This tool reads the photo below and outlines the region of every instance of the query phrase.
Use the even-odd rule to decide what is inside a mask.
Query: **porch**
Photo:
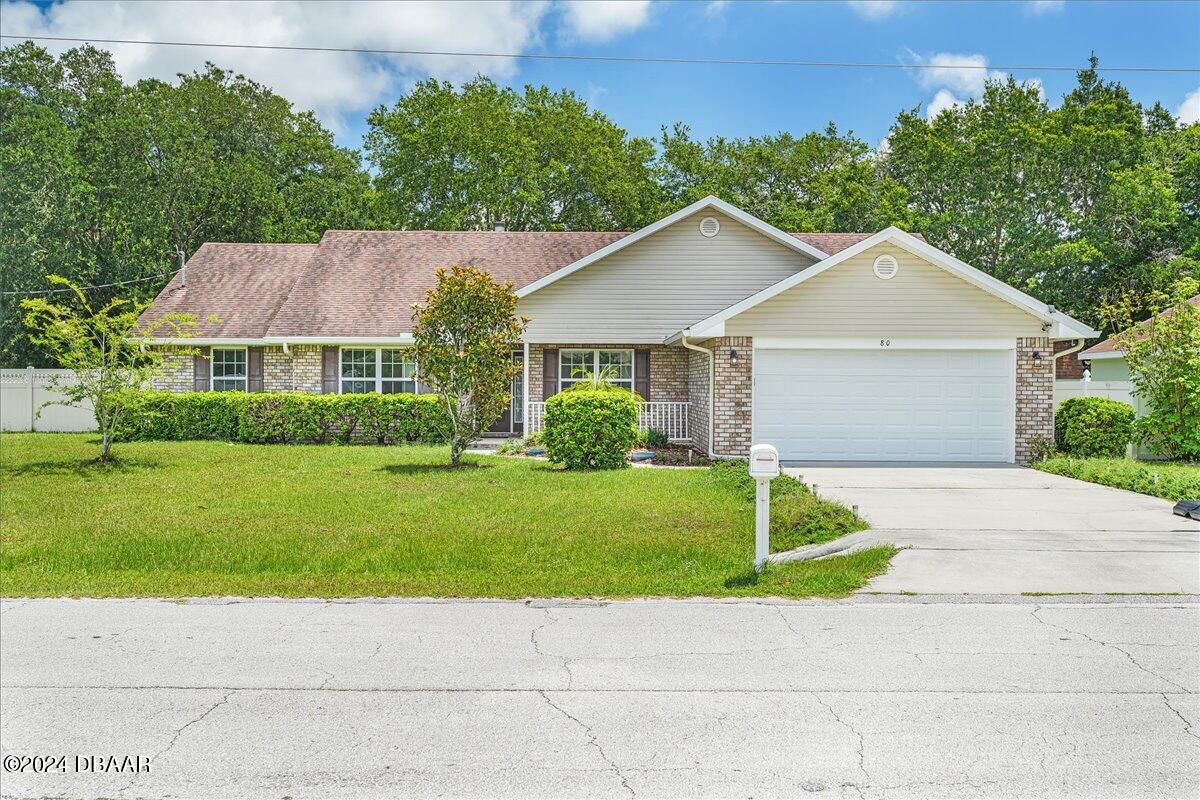
[[[642,429],[653,429],[665,433],[672,442],[690,442],[691,436],[689,429],[689,402],[675,402],[649,401],[642,404],[638,426]],[[526,422],[526,433],[531,434],[544,430],[545,402],[530,402],[527,407]]]

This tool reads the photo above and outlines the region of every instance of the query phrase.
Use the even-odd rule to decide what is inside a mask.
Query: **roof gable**
[[[517,293],[518,297],[525,297],[592,264],[618,252],[670,226],[706,209],[718,211],[775,241],[787,247],[819,260],[829,257],[827,253],[811,244],[799,235],[791,235],[728,203],[710,195],[612,243],[574,262],[519,289]]]
[[[1097,331],[1007,284],[926,243],[921,239],[893,226],[863,239],[832,256],[767,288],[681,332],[681,335],[694,336],[712,335],[727,320],[823,273],[880,244],[889,243],[902,248],[959,278],[1005,301],[1051,325],[1049,335],[1053,338],[1088,338],[1098,335]]]

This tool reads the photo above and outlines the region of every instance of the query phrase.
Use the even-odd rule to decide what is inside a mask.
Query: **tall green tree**
[[[821,132],[811,132],[797,138],[788,133],[744,139],[715,137],[703,142],[693,139],[689,128],[681,123],[661,132],[659,170],[669,207],[675,209],[712,193],[783,229],[794,231],[849,231],[872,230],[907,222],[907,193],[897,182],[877,172],[875,155],[866,143],[849,133],[842,134],[832,122]]]
[[[56,58],[29,42],[0,50],[0,286],[7,292],[45,289],[45,274],[61,274],[80,286],[147,280],[92,292],[98,304],[120,292],[137,300],[155,296],[178,263],[178,251],[189,257],[204,241],[315,241],[329,227],[363,227],[366,223],[364,198],[370,183],[355,151],[339,147],[311,113],[295,111],[288,101],[255,82],[212,66],[170,82],[147,80],[128,86],[119,79],[109,53],[90,47],[75,48]],[[0,311],[0,364],[48,364],[48,354],[33,347],[14,307],[20,296],[5,295]]]
[[[459,88],[433,80],[423,82],[389,108],[379,107],[369,117],[364,149],[376,172],[379,227],[450,230],[488,230],[501,223],[511,230],[614,230],[634,228],[650,222],[660,210],[660,191],[651,169],[655,150],[649,140],[628,136],[626,132],[571,92],[528,86],[520,93],[481,76]]]

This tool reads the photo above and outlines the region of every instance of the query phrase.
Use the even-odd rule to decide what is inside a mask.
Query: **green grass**
[[[1200,499],[1200,465],[1165,462],[1141,461],[1130,459],[1078,458],[1060,456],[1035,464],[1036,468],[1042,471],[1115,487],[1172,500],[1189,499]]]
[[[450,596],[515,598],[529,596],[843,596],[886,569],[894,550],[884,547],[833,559],[772,567],[759,577],[752,572],[753,504],[707,470],[628,469],[608,472],[569,473],[535,460],[477,456],[461,469],[446,468],[446,448],[409,447],[263,446],[209,442],[128,443],[116,446],[117,465],[106,467],[91,462],[97,451],[93,435],[6,434],[0,438],[0,593],[6,596]]]

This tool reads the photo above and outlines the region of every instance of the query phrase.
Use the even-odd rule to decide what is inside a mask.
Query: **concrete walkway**
[[[0,748],[4,755],[146,756],[148,774],[61,771],[0,774],[0,795],[6,798],[629,797],[1195,797],[1200,791],[1199,606],[1184,598],[1103,599],[859,597],[842,603],[643,601],[603,603],[45,600],[0,603]]]
[[[1172,502],[1009,465],[848,465],[824,463],[792,465],[787,471],[818,487],[819,494],[859,508],[859,513],[871,523],[878,539],[906,548],[894,559],[891,569],[865,587],[870,592],[962,593],[1200,593],[1200,523],[1171,514]]]

